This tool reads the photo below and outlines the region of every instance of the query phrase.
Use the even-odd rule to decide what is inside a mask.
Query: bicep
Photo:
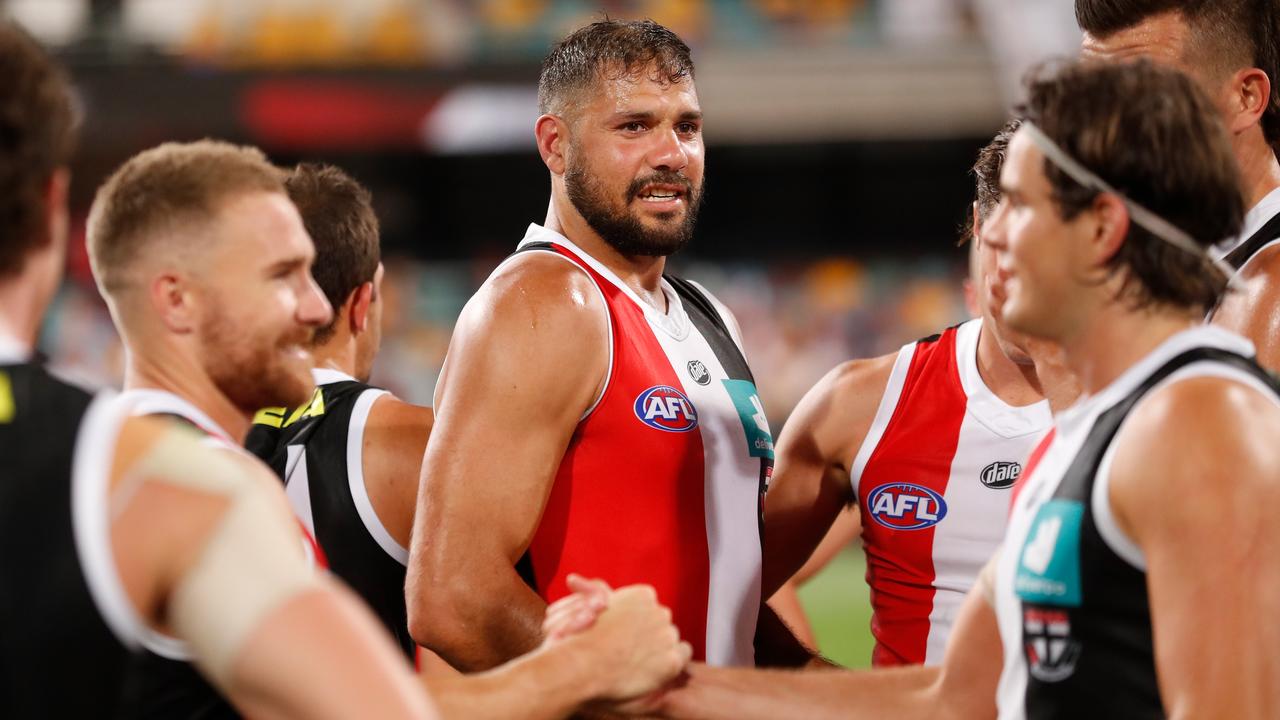
[[[476,297],[465,311],[454,334],[440,388],[435,423],[422,466],[416,536],[459,551],[457,558],[502,552],[513,563],[525,549],[538,521],[558,465],[581,416],[593,400],[608,361],[602,301],[592,309],[579,307],[531,309],[509,298]]]
[[[1280,611],[1280,536],[1271,510],[1280,502],[1280,486],[1273,471],[1280,463],[1273,439],[1280,435],[1280,409],[1257,393],[1238,385],[1224,392],[1222,380],[1201,378],[1177,383],[1162,393],[1167,399],[1144,412],[1137,408],[1117,437],[1108,498],[1121,530],[1141,549],[1145,563],[1157,673],[1165,708],[1173,716],[1218,714],[1235,717],[1273,716],[1280,707],[1280,690],[1274,684],[1278,668],[1268,660],[1280,638],[1276,623],[1258,622]]]

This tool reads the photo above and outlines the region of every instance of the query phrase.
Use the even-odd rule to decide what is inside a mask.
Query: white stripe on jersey
[[[998,684],[997,699],[1000,720],[1025,720],[1025,700],[1028,672],[1023,646],[1022,605],[1013,587],[1035,513],[1054,493],[1100,415],[1126,397],[1165,363],[1185,351],[1198,347],[1220,348],[1248,356],[1255,354],[1252,344],[1235,334],[1216,327],[1202,325],[1175,334],[1128,369],[1107,387],[1057,415],[1055,436],[1021,491],[1013,507],[995,577],[995,609],[1004,652],[1003,670]],[[1100,528],[1104,521],[1098,511],[1100,501],[1107,505],[1106,517],[1111,518],[1108,494],[1098,489],[1109,487],[1109,462],[1095,478],[1091,504],[1102,535],[1118,556],[1132,562],[1136,548],[1113,545],[1110,538],[1124,537],[1117,526],[1104,533]],[[1212,375],[1236,379],[1258,388],[1255,379],[1238,370],[1212,362],[1196,362],[1181,369],[1160,384],[1167,385],[1174,378],[1182,379]],[[1275,401],[1274,395],[1268,388],[1263,394]],[[1152,396],[1149,392],[1133,410]],[[1114,443],[1108,449],[1108,454],[1116,447]]]
[[[956,337],[957,368],[967,401],[944,498],[949,508],[955,509],[935,529],[933,548],[934,583],[935,589],[925,661],[927,665],[941,664],[946,644],[965,596],[972,587],[980,571],[1001,541],[1009,506],[1009,490],[994,490],[983,485],[980,476],[986,466],[996,460],[1023,464],[1052,424],[1052,415],[1046,399],[1023,407],[1010,406],[991,391],[982,379],[977,366],[977,349],[982,325],[979,319],[960,325]]]

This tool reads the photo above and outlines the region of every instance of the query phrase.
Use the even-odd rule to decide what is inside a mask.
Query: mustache
[[[679,186],[687,197],[692,197],[695,193],[691,182],[680,172],[669,170],[656,172],[646,177],[634,180],[628,188],[626,198],[631,199],[637,197],[647,185],[658,184]]]

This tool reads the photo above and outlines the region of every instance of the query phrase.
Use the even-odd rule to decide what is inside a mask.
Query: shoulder
[[[434,412],[432,408],[406,402],[389,393],[384,393],[372,405],[366,425],[366,439],[372,434],[391,440],[400,439],[409,440],[424,445],[434,423]]]
[[[1280,451],[1274,441],[1280,434],[1280,405],[1258,389],[1238,380],[1214,376],[1196,376],[1177,380],[1153,392],[1136,406],[1115,439],[1116,451],[1111,470],[1112,496],[1121,506],[1150,507],[1172,502],[1196,502],[1207,494],[1220,493],[1224,487],[1242,488],[1257,484],[1280,489],[1272,477],[1275,467],[1280,466]]]
[[[846,361],[828,372],[803,398],[794,415],[796,422],[794,426],[788,420],[788,430],[804,428],[811,432],[847,438],[851,442],[854,436],[861,437],[874,419],[897,358],[897,353],[874,358]]]
[[[554,252],[527,252],[507,260],[497,268],[468,303],[459,320],[459,328],[465,331],[478,325],[482,325],[520,334],[541,335],[553,334],[571,328],[581,332],[604,331],[607,327],[604,319],[605,303],[593,279],[576,263]]]

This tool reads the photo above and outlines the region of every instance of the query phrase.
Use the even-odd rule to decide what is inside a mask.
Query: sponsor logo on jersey
[[[1070,615],[1064,609],[1023,606],[1023,647],[1030,675],[1039,681],[1049,683],[1058,682],[1071,676],[1074,672],[1081,648],[1080,642],[1071,635]]]
[[[699,360],[693,360],[688,362],[687,369],[691,378],[699,385],[709,385],[711,378],[710,372],[703,362]]]
[[[1078,607],[1081,603],[1081,589],[1079,559],[1080,528],[1084,505],[1074,500],[1054,499],[1045,503],[1038,509],[1020,554],[1014,586],[1015,592],[1024,602],[1062,607]]]
[[[980,473],[980,480],[984,486],[993,489],[1003,489],[1011,487],[1021,474],[1022,467],[1018,462],[998,461],[986,466]]]
[[[679,390],[671,386],[659,385],[643,391],[637,398],[634,404],[634,411],[638,419],[650,427],[667,432],[686,432],[697,427],[698,421],[697,412],[692,402]]]
[[[0,424],[6,424],[12,421],[15,414],[15,404],[12,389],[12,384],[8,374],[0,371]]]
[[[948,512],[946,502],[940,494],[929,488],[909,483],[888,483],[874,488],[868,495],[867,506],[872,517],[879,525],[896,530],[917,530],[933,526],[942,521]]]

